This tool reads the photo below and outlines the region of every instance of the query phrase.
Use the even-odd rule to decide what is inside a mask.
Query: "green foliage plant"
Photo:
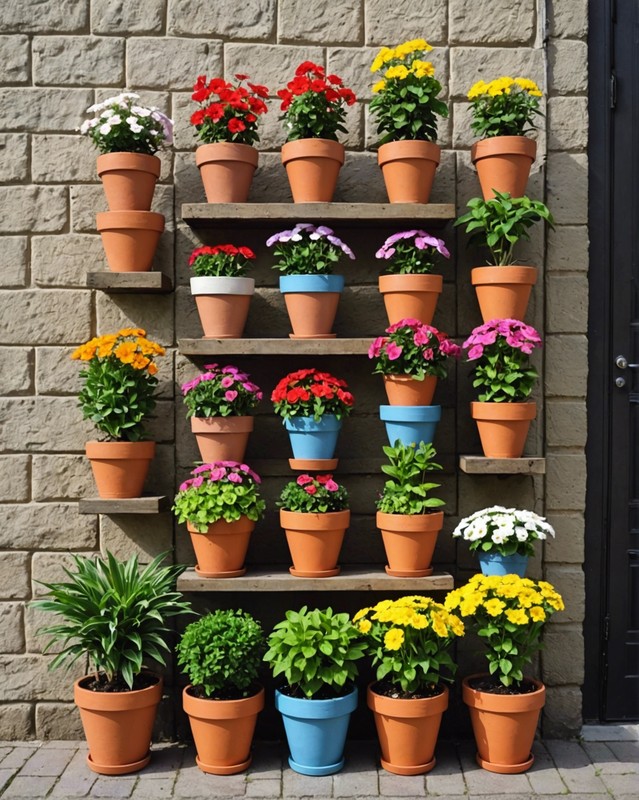
[[[266,643],[261,625],[249,614],[240,610],[217,610],[202,617],[187,626],[177,646],[177,663],[187,675],[196,695],[213,699],[238,699],[249,696],[255,692]]]
[[[312,699],[320,692],[324,698],[341,696],[348,693],[350,685],[357,675],[357,661],[364,656],[365,644],[361,639],[360,634],[347,613],[334,613],[330,607],[323,611],[316,609],[310,611],[306,605],[298,611],[288,611],[284,620],[277,624],[268,639],[268,650],[263,658],[270,666],[274,677],[283,676],[291,696]]]
[[[534,224],[543,220],[554,228],[554,219],[546,205],[540,201],[533,200],[526,196],[511,198],[508,193],[495,192],[495,197],[489,200],[474,197],[467,204],[470,210],[456,220],[455,225],[466,224],[466,233],[471,233],[469,243],[487,247],[490,253],[489,265],[506,266],[514,263],[514,247],[521,240],[530,238],[528,231]]]
[[[428,495],[434,489],[439,488],[441,484],[427,482],[427,472],[443,469],[440,464],[433,462],[436,452],[432,444],[421,442],[417,445],[413,443],[406,445],[397,440],[393,446],[385,446],[383,450],[390,463],[382,465],[382,471],[391,478],[385,482],[383,492],[377,503],[378,510],[384,513],[407,515],[428,514],[446,504],[442,500]]]
[[[332,474],[322,474],[314,477],[308,474],[301,474],[297,479],[286,484],[276,505],[286,511],[302,513],[329,513],[348,509],[348,495],[345,487],[339,485],[333,478]]]
[[[543,95],[536,83],[529,79],[520,77],[514,78],[504,76],[487,83],[482,80],[475,83],[468,92],[473,120],[470,126],[475,134],[483,139],[498,136],[523,136],[534,127],[533,120],[539,113],[539,98]]]
[[[49,667],[70,666],[87,656],[97,679],[106,678],[106,684],[116,690],[133,689],[136,676],[142,671],[145,661],[151,659],[165,665],[165,653],[170,650],[165,641],[170,629],[165,622],[168,618],[191,611],[190,604],[174,589],[176,580],[186,567],[161,565],[167,554],[160,554],[148,566],[139,567],[136,555],[124,562],[119,561],[108,551],[104,558],[73,555],[75,570],[65,569],[68,581],[42,584],[48,590],[44,597],[31,603],[32,607],[57,614],[59,621],[39,629],[37,633],[52,636],[45,648],[45,653],[54,646],[63,648],[53,659]]]

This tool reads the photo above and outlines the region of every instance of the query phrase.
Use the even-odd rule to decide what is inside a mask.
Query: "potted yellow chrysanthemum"
[[[90,419],[98,429],[108,437],[108,441],[91,441],[86,443],[86,455],[90,460],[99,495],[105,498],[131,498],[140,496],[150,463],[155,453],[155,442],[143,441],[144,435],[143,424],[155,407],[154,391],[158,383],[156,357],[166,354],[164,348],[146,338],[146,331],[138,328],[124,328],[117,333],[94,338],[77,348],[71,357],[88,363],[80,375],[85,381],[78,398],[85,419]]]
[[[376,670],[377,681],[368,686],[367,702],[374,715],[382,754],[381,763],[385,770],[402,775],[424,774],[435,766],[434,752],[442,716],[448,705],[449,691],[441,681],[450,680],[457,667],[447,651],[455,637],[464,635],[464,625],[458,616],[448,612],[444,606],[427,597],[410,596],[392,600],[384,600],[371,607],[360,610],[352,619],[365,638]],[[446,669],[451,677],[441,675]]]
[[[471,148],[471,158],[476,168],[485,200],[493,199],[495,192],[507,192],[512,197],[524,196],[531,167],[536,155],[536,142],[525,135],[534,128],[533,118],[539,113],[539,98],[543,95],[535,82],[527,78],[503,76],[487,83],[482,80],[475,83],[468,93],[473,119],[471,126],[475,134],[482,138]]]
[[[401,43],[394,49],[383,47],[373,62],[370,70],[383,76],[373,87],[374,96],[369,107],[378,120],[377,132],[382,135],[378,152],[378,162],[383,174],[390,202],[428,203],[435,173],[440,160],[440,147],[435,143],[437,136],[437,116],[448,117],[448,106],[437,97],[443,87],[436,78],[433,64],[423,59],[434,48],[421,38]]]

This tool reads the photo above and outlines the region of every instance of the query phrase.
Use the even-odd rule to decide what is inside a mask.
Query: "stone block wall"
[[[434,0],[423,4],[401,0],[322,0],[311,7],[301,0],[194,3],[187,0],[55,0],[9,0],[0,6],[0,441],[0,611],[4,634],[0,643],[0,739],[79,736],[77,716],[70,713],[71,679],[50,676],[36,629],[43,621],[27,605],[41,590],[37,581],[58,579],[71,554],[109,549],[122,557],[136,551],[144,560],[175,545],[177,560],[192,562],[190,548],[168,513],[152,518],[78,516],[76,500],[94,491],[82,448],[93,431],[77,410],[78,368],[68,357],[78,343],[126,324],[140,326],[170,349],[161,369],[162,393],[151,432],[160,445],[147,490],[172,495],[195,453],[176,388],[196,367],[175,351],[178,337],[201,335],[188,288],[187,257],[197,238],[180,220],[180,204],[204,199],[193,155],[190,90],[196,76],[245,72],[274,91],[284,85],[300,60],[312,59],[341,74],[361,99],[349,112],[348,154],[335,200],[380,202],[386,199],[374,152],[375,131],[367,110],[372,82],[369,66],[378,48],[422,35],[435,46],[432,57],[450,105],[450,119],[439,126],[443,157],[436,179],[433,202],[455,202],[459,213],[479,188],[468,156],[472,139],[465,94],[474,81],[511,73],[530,76],[547,90],[547,100],[538,133],[540,151],[528,193],[547,201],[558,222],[555,231],[537,231],[520,253],[521,261],[545,266],[528,317],[547,337],[540,363],[545,376],[537,396],[541,411],[528,445],[530,454],[547,453],[546,478],[468,476],[453,469],[458,452],[479,452],[477,437],[466,411],[471,389],[464,366],[441,390],[445,413],[436,444],[448,469],[442,479],[448,514],[435,561],[464,581],[475,569],[467,550],[453,546],[449,534],[460,516],[499,500],[548,514],[558,533],[532,567],[564,593],[568,609],[550,623],[540,667],[549,692],[543,727],[547,735],[570,735],[580,728],[583,669],[583,553],[587,348],[587,135],[586,0]],[[85,289],[85,272],[107,268],[95,227],[95,212],[105,210],[90,143],[76,133],[85,107],[126,87],[176,119],[176,148],[166,152],[154,207],[168,218],[155,265],[174,279],[177,291],[169,295],[110,295]],[[480,320],[468,273],[478,254],[467,251],[464,235],[448,227],[444,234],[455,255],[445,270],[445,290],[436,324],[461,338]],[[370,259],[379,242],[355,233],[349,241],[364,260],[352,271],[336,329],[345,336],[352,317],[360,335],[379,334],[383,318]],[[350,375],[361,402],[343,446],[379,447],[384,437],[375,412],[382,390],[364,362],[331,362],[332,370]],[[275,102],[263,125],[260,164],[250,199],[283,202],[290,199],[278,153],[283,137]],[[288,332],[262,240],[248,231],[246,243],[262,249],[257,277],[261,293],[247,333],[255,335],[257,316],[266,318],[280,336]],[[372,502],[381,477],[345,476],[360,519],[344,559],[361,560],[361,541],[372,541]],[[245,364],[267,390],[298,362],[253,360]],[[259,421],[265,433],[251,453],[260,458],[262,446],[287,446],[265,403]],[[279,476],[266,489],[272,499],[286,479]],[[364,546],[371,558],[382,558],[378,541]],[[251,550],[254,563],[269,551],[264,543]]]

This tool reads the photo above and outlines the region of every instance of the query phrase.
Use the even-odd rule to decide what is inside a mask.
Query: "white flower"
[[[519,542],[524,542],[528,540],[528,532],[525,527],[517,526],[515,529],[515,533],[517,538]]]
[[[131,123],[130,121],[129,125],[130,129],[133,133],[139,133],[143,130],[143,126],[140,125],[135,122]]]
[[[140,117],[146,118],[151,115],[151,111],[147,108],[141,106],[133,105],[131,108],[131,112],[136,114]]]
[[[508,537],[499,531],[495,531],[491,537],[494,544],[503,544],[506,539]]]
[[[126,118],[126,120],[127,124],[131,125],[136,124],[138,124],[138,117],[134,115],[132,115]]]
[[[83,134],[87,134],[89,130],[93,127],[91,123],[94,121],[92,120],[85,120],[80,127],[80,133]]]
[[[107,136],[111,131],[111,125],[108,123],[104,123],[99,129],[100,134]]]
[[[109,107],[104,110],[101,114],[101,118],[109,118],[115,115],[115,111],[111,108]]]
[[[158,131],[154,129],[150,129],[149,132],[151,135],[156,136],[157,136],[159,132]]]
[[[109,124],[113,126],[121,124],[121,117],[117,114],[115,114],[109,118]]]

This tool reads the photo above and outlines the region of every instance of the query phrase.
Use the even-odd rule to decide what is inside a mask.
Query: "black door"
[[[639,0],[591,0],[590,193],[590,347],[587,533],[587,616],[586,620],[587,666],[585,717],[610,721],[639,720],[639,158]]]

